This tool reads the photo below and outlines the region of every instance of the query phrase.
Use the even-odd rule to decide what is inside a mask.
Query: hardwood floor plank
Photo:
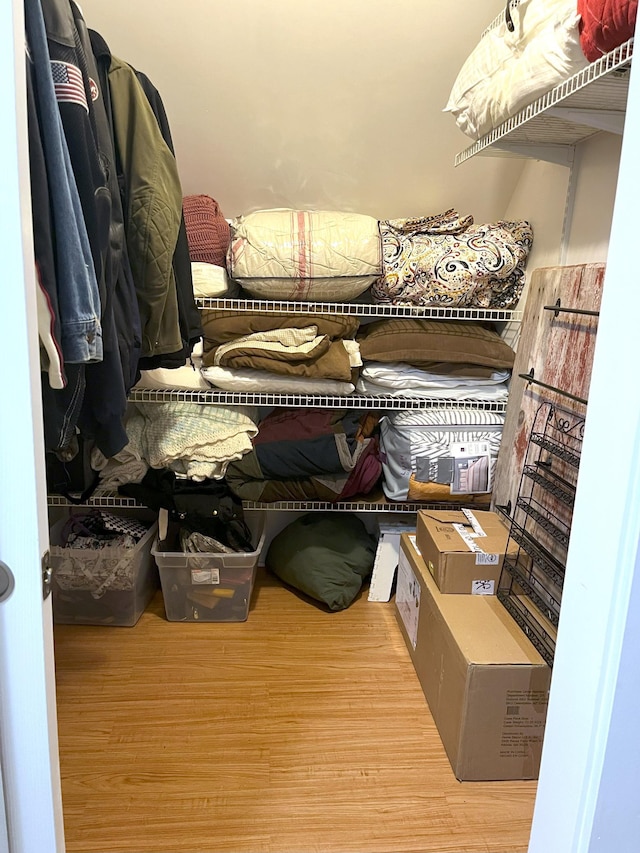
[[[353,853],[519,853],[526,850],[536,786],[533,782],[459,783],[452,772],[396,622],[394,604],[369,603],[364,595],[343,613],[329,614],[290,592],[262,572],[247,623],[167,623],[160,593],[135,628],[55,626],[61,772],[68,853]]]

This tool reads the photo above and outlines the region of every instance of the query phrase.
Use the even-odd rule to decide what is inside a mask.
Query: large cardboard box
[[[533,779],[538,777],[550,682],[550,668],[495,596],[446,595],[439,591],[432,576],[408,535],[402,534],[395,602],[397,617],[424,693],[455,775],[461,781]]]
[[[453,594],[492,595],[496,593],[509,537],[508,529],[496,513],[487,511],[430,511],[422,510],[418,512],[416,534],[418,548],[422,555],[441,592]],[[477,536],[477,531],[484,535]]]

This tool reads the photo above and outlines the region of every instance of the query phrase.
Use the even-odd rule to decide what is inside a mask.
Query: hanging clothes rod
[[[543,306],[545,310],[553,311],[556,318],[559,313],[569,313],[581,315],[594,316],[599,317],[599,311],[583,309],[561,307],[561,300],[558,298],[555,305],[547,305]]]
[[[534,370],[532,367],[528,374],[518,374],[520,378],[526,379],[528,383],[534,384],[556,393],[563,396],[580,403],[586,406],[589,401],[551,385],[543,382],[534,378]]]

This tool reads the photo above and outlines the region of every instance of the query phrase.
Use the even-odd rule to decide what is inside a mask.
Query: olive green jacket
[[[120,173],[124,178],[123,203],[127,245],[138,301],[142,332],[142,356],[158,355],[179,351],[183,346],[180,333],[176,285],[172,263],[182,216],[182,191],[175,158],[163,138],[155,116],[132,67],[112,55],[109,71],[113,131],[119,162]]]

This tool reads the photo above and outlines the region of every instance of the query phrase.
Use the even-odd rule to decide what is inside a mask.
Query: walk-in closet
[[[632,653],[640,636],[638,462],[640,418],[632,364],[638,291],[632,284],[640,89],[632,69],[636,5],[632,0],[484,0],[455,9],[447,1],[199,2],[169,5],[119,0],[15,0],[1,14],[5,80],[0,106],[6,118],[3,253],[7,261],[0,319],[6,369],[0,467],[0,852],[36,853],[632,853],[640,830],[634,801],[640,756],[632,719],[638,696]]]

